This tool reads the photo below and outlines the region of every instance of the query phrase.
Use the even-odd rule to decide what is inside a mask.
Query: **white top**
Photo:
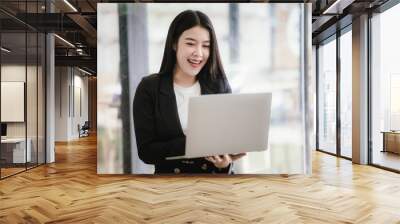
[[[189,98],[195,96],[200,96],[201,94],[201,89],[198,80],[195,84],[189,87],[183,87],[178,85],[174,83],[174,90],[176,99],[179,118],[184,134],[186,135],[187,124],[188,118],[188,110]]]

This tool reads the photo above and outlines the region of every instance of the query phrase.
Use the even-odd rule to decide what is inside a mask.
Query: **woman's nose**
[[[195,56],[202,57],[203,56],[202,47],[203,46],[196,46],[194,53]]]

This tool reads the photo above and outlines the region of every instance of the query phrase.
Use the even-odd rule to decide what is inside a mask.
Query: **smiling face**
[[[179,38],[176,47],[174,47],[176,50],[176,56],[177,62],[175,71],[178,73],[181,73],[185,75],[196,76],[204,66],[207,62],[210,52],[210,36],[208,30],[200,26],[196,26],[184,31]]]

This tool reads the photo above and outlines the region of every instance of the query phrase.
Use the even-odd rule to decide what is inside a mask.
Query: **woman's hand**
[[[225,154],[222,156],[217,155],[215,156],[205,157],[205,159],[211,162],[218,168],[224,168],[228,167],[230,163],[239,159],[246,155],[246,153],[239,153],[241,154],[237,154],[231,155]]]
[[[247,154],[245,153],[240,153],[238,154],[230,154],[230,156],[233,162],[234,161],[235,161],[245,156]]]
[[[224,156],[214,155],[216,156],[205,157],[205,159],[211,162],[218,168],[225,168],[229,166],[229,165],[232,161],[231,157],[227,154],[222,155]]]

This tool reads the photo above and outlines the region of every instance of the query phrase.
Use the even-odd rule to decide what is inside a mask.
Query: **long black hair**
[[[199,11],[190,10],[186,10],[177,15],[172,22],[169,28],[166,42],[163,57],[162,62],[159,73],[162,74],[173,75],[173,70],[175,66],[176,62],[176,52],[173,47],[174,45],[177,46],[178,40],[181,35],[184,31],[196,26],[200,26],[208,30],[210,38],[210,54],[208,59],[206,63],[199,73],[196,78],[206,81],[226,80],[226,76],[224,71],[220,57],[216,36],[211,21],[208,16],[203,13]]]

